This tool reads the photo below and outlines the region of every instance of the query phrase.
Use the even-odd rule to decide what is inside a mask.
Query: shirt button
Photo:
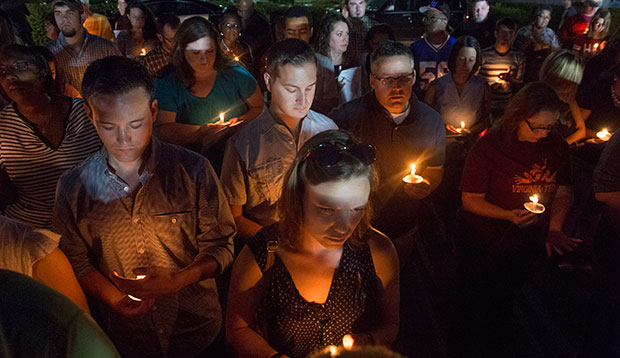
[[[171,217],[171,222],[172,224],[176,224],[177,220],[177,219],[173,217],[172,219]]]
[[[130,190],[128,186],[126,186],[122,189],[126,192],[130,192],[128,191]]]
[[[133,221],[134,224],[137,224],[139,222],[139,218],[134,218]]]
[[[146,251],[142,248],[141,247],[138,251],[139,254],[144,254],[145,252]]]

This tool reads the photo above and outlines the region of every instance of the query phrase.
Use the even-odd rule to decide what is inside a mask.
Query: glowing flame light
[[[343,346],[345,349],[346,350],[350,350],[352,349],[354,344],[354,340],[352,336],[348,334],[343,337]]]
[[[410,165],[411,171],[410,175],[413,176],[415,176],[416,172],[416,164],[414,163]]]
[[[219,121],[223,123],[225,120],[225,115],[222,111],[219,115]]]
[[[597,132],[596,136],[600,139],[604,141],[606,141],[610,139],[612,134],[605,128],[604,129],[598,132]]]
[[[530,198],[529,198],[534,204],[538,203],[538,199],[539,200],[537,195],[532,195],[534,196],[530,196]]]
[[[234,61],[239,61],[239,57],[237,56],[235,56],[234,59]]]
[[[465,122],[463,121],[460,122],[461,128],[461,129],[465,129]]]
[[[145,56],[147,53],[145,48],[142,48],[140,52],[139,56]]]

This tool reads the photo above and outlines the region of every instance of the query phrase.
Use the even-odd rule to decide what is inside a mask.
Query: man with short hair
[[[242,29],[239,41],[246,44],[251,48],[255,58],[257,59],[261,57],[271,43],[270,28],[269,23],[259,14],[254,9],[254,5],[253,0],[236,0],[237,11],[242,21]]]
[[[401,267],[407,263],[413,247],[413,240],[418,228],[418,214],[422,206],[426,205],[425,200],[442,181],[445,156],[445,131],[444,124],[439,113],[417,99],[412,90],[416,75],[413,57],[408,48],[399,42],[387,41],[372,54],[370,82],[372,91],[363,96],[345,104],[330,114],[338,126],[353,133],[361,142],[373,144],[376,148],[376,166],[378,170],[380,187],[378,189],[377,214],[373,224],[394,241],[401,261]],[[403,183],[402,178],[410,173],[410,165],[416,163],[416,174],[420,175],[426,180],[416,184]]]
[[[602,5],[603,0],[585,0],[585,6],[582,11],[566,19],[558,31],[558,35],[562,43],[563,47],[572,50],[574,42],[577,37],[586,33],[588,29],[591,20]]]
[[[109,56],[120,55],[118,48],[111,42],[98,36],[92,35],[82,26],[83,5],[77,0],[54,0],[51,4],[51,8],[58,27],[61,32],[57,39],[47,45],[48,49],[53,53],[56,64],[57,82],[65,87],[64,92],[68,94],[73,93],[72,90],[80,91],[82,78],[86,69],[91,62]]]
[[[422,7],[418,10],[424,15],[423,20],[425,32],[423,38],[418,40],[411,44],[410,49],[414,57],[417,80],[415,86],[417,96],[423,96],[429,83],[445,75],[448,71],[448,66],[447,62],[453,45],[456,40],[448,34],[447,27],[450,16],[450,9],[448,5],[444,3],[440,5],[437,1],[433,1],[427,6]]]
[[[513,95],[522,87],[525,69],[525,55],[520,51],[512,48],[512,44],[514,39],[517,28],[516,22],[509,18],[503,18],[498,21],[496,27],[495,34],[496,41],[494,46],[482,50],[482,63],[480,68],[479,75],[485,79],[491,88],[491,113],[494,119],[498,119],[503,113],[506,106]]]
[[[156,23],[158,31],[157,35],[159,42],[157,46],[144,56],[138,57],[138,61],[146,67],[150,75],[154,77],[159,77],[157,73],[171,62],[171,54],[176,34],[181,22],[177,16],[171,13],[164,13],[159,16]]]
[[[311,12],[306,7],[298,6],[293,6],[285,13],[285,38],[297,38],[309,43],[313,33],[313,21]]]
[[[562,6],[564,10],[562,14],[560,24],[558,28],[561,28],[566,20],[577,13],[575,8],[573,6],[573,1],[571,0],[562,0]]]
[[[86,103],[85,108],[105,147],[63,175],[58,184],[53,224],[61,236],[60,244],[72,265],[79,282],[105,320],[100,322],[123,357],[193,357],[206,350],[216,337],[221,327],[222,317],[214,276],[218,275],[232,263],[232,239],[235,233],[235,225],[227,202],[214,171],[207,159],[195,153],[152,137],[152,125],[158,115],[153,81],[144,67],[131,59],[115,56],[93,62],[84,75],[82,90]]]
[[[109,20],[104,16],[100,14],[90,12],[90,0],[81,0],[83,8],[83,16],[82,14],[84,28],[91,34],[104,38],[110,41],[114,41],[114,34],[111,27]]]
[[[228,141],[221,176],[222,185],[228,199],[241,239],[250,239],[263,227],[278,221],[276,209],[276,205],[279,200],[285,174],[291,166],[298,151],[307,139],[320,132],[331,129],[337,129],[335,123],[327,117],[310,109],[313,101],[316,85],[317,60],[314,52],[308,44],[298,39],[286,39],[273,45],[267,53],[267,70],[264,76],[267,88],[271,95],[271,101],[267,109]]]
[[[482,48],[492,46],[495,41],[494,33],[495,27],[495,20],[489,16],[490,8],[490,4],[488,0],[470,0],[468,6],[469,14],[466,21],[460,23],[453,34],[453,38],[458,38],[464,35],[474,36],[479,42]]]
[[[370,28],[378,24],[378,22],[366,15],[366,0],[345,0],[343,15],[346,15],[347,20],[349,27],[349,43],[348,50],[350,53],[350,58],[357,60],[362,53],[365,52],[365,37]]]

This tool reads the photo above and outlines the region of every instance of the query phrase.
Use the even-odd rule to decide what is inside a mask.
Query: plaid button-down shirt
[[[149,52],[144,56],[137,57],[136,60],[146,67],[148,71],[151,76],[155,77],[161,69],[170,63],[170,54],[164,51],[161,44],[154,49]]]
[[[189,265],[201,254],[212,256],[222,270],[232,263],[232,239],[235,233],[235,225],[228,204],[213,170],[205,158],[187,150],[152,138],[144,171],[140,178],[143,185],[133,196],[126,183],[109,170],[107,163],[107,152],[104,148],[66,173],[59,181],[53,226],[62,234],[61,247],[69,259],[78,278],[96,269],[107,278],[115,271],[126,277],[135,277],[137,268],[159,267],[177,271]],[[97,302],[105,320],[100,323],[124,357],[144,357],[193,356],[205,349],[217,335],[221,325],[221,311],[214,279],[208,279],[187,286],[178,292],[157,297],[153,309],[142,316],[129,318],[121,315],[101,302]]]
[[[57,76],[60,83],[66,83],[81,92],[81,84],[84,73],[86,69],[93,61],[110,56],[120,55],[118,48],[111,42],[103,38],[89,34],[85,28],[85,35],[84,41],[81,47],[77,50],[67,45],[63,35],[61,32],[58,38],[48,44],[48,49],[53,53],[56,66]]]

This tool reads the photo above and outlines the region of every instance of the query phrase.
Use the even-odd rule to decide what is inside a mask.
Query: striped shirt
[[[55,148],[44,138],[34,126],[17,112],[14,103],[7,106],[0,114],[0,169],[6,171],[12,183],[17,188],[18,196],[17,202],[7,205],[5,215],[39,228],[52,229],[51,221],[54,204],[57,181],[64,172],[98,150],[101,145],[94,127],[86,115],[82,99],[75,98],[65,121],[64,136],[59,146]]]
[[[520,50],[511,49],[506,53],[502,54],[498,53],[493,46],[482,51],[482,63],[480,69],[479,74],[491,87],[491,106],[492,110],[505,108],[512,96],[516,91],[515,85],[498,78],[501,73],[510,72],[513,78],[518,82],[522,82],[524,77],[525,61],[524,55]]]
[[[103,38],[90,34],[84,28],[85,37],[80,49],[76,50],[66,44],[63,33],[61,33],[57,39],[48,43],[48,49],[53,53],[57,71],[57,75],[60,83],[67,83],[77,90],[81,92],[81,85],[82,79],[87,67],[96,60],[110,56],[121,56],[120,52],[116,46],[111,42]]]

